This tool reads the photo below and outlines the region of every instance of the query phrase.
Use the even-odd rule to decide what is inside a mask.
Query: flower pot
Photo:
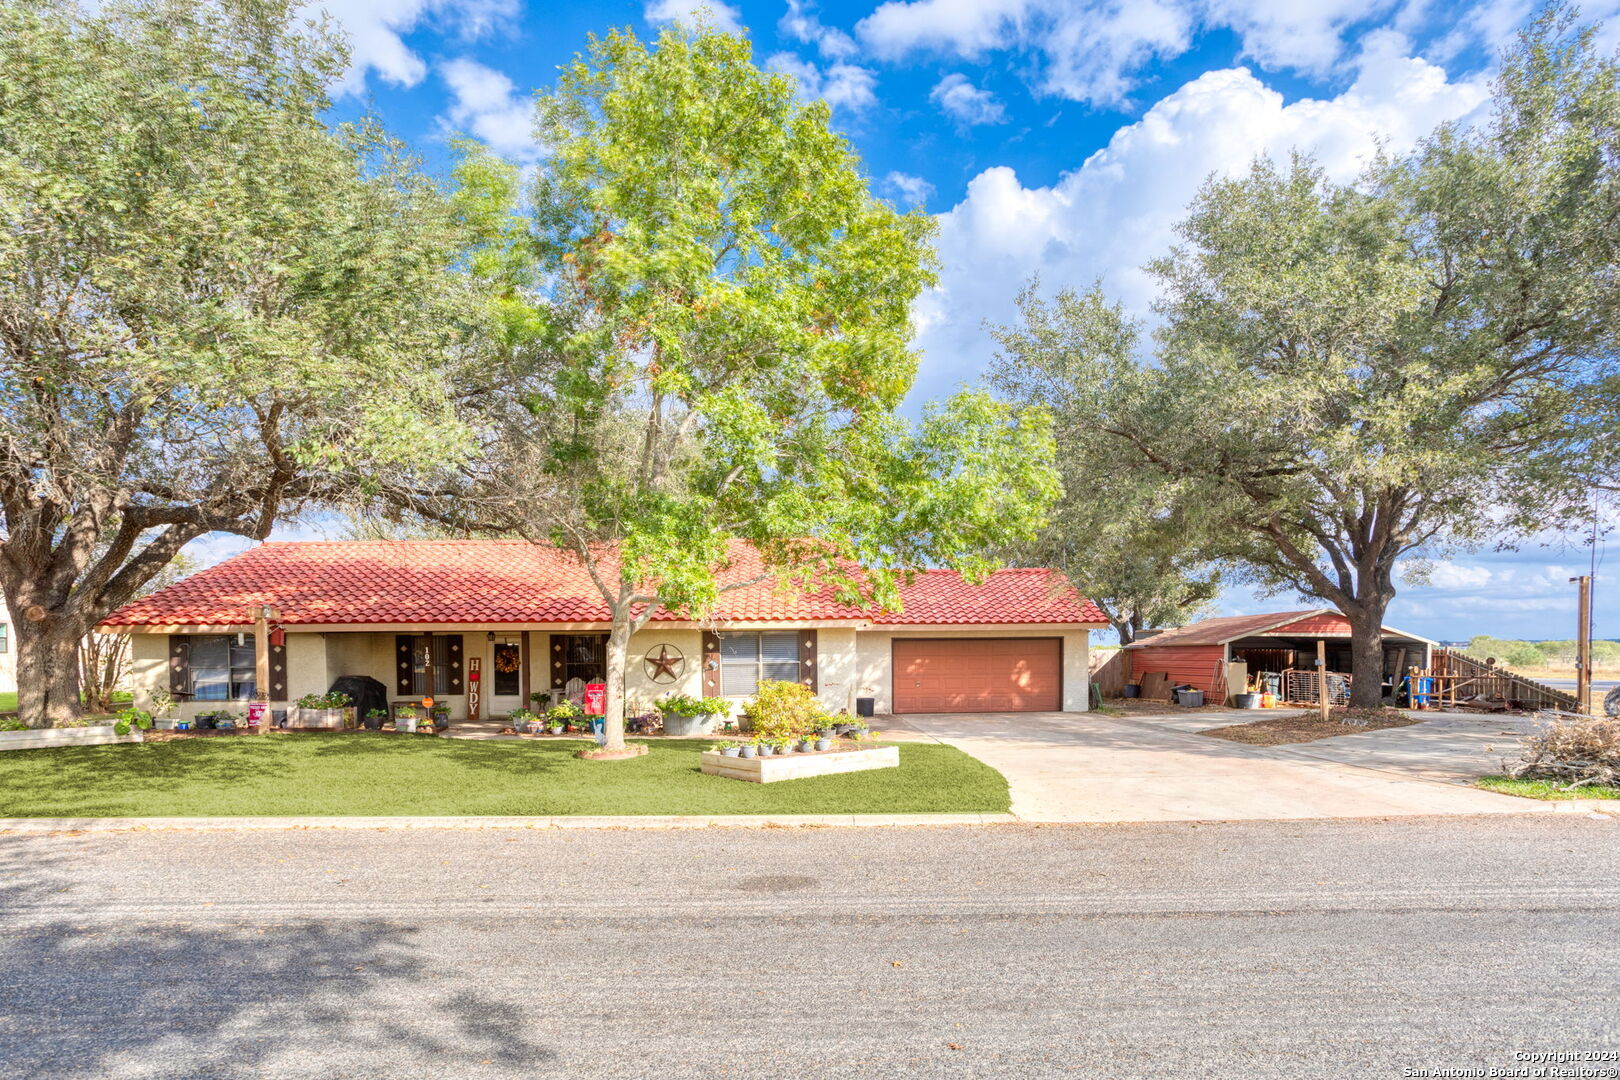
[[[1177,690],[1176,695],[1178,704],[1184,707],[1201,707],[1204,702],[1203,692],[1199,690]]]
[[[743,758],[753,758],[757,756],[755,747],[751,746],[742,746],[740,750],[739,756]]]
[[[1128,683],[1123,686],[1123,697],[1128,699],[1133,698],[1138,698],[1140,695],[1140,684]]]
[[[168,717],[163,717],[154,719],[154,726],[157,730],[164,731],[176,730],[179,722],[176,718]]]
[[[1240,709],[1259,709],[1261,705],[1261,693],[1241,693],[1234,695],[1235,706]]]
[[[831,739],[826,737],[817,739],[814,745],[817,751],[826,751],[831,749]]]
[[[814,748],[814,740],[806,739],[800,742],[798,748],[800,752],[807,753],[813,752]]]
[[[366,730],[377,731],[381,730],[384,720],[380,717],[368,717],[363,720],[363,725]]]
[[[711,715],[702,714],[694,716],[685,716],[669,712],[663,712],[663,728],[666,735],[680,737],[702,736],[709,733],[714,719]]]
[[[419,718],[398,718],[395,722],[396,731],[408,733],[416,733],[419,722]]]
[[[722,749],[720,752],[722,756],[735,758],[740,755],[740,748],[734,747]]]
[[[191,722],[184,720],[176,721],[175,730],[182,731],[191,731]]]
[[[549,729],[550,734],[554,736],[559,736],[563,734],[565,729],[564,725],[558,724],[554,724]]]
[[[773,756],[776,751],[774,746],[766,745],[762,745],[758,747],[758,755],[762,757],[767,756]]]

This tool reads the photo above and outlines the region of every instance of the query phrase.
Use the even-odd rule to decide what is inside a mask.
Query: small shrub
[[[567,698],[548,708],[545,715],[547,720],[569,723],[583,715],[583,708]]]
[[[685,695],[670,695],[659,700],[655,705],[663,712],[685,717],[719,715],[729,711],[730,705],[726,698],[716,697],[695,698]]]
[[[812,690],[801,683],[781,681],[767,681],[759,684],[754,698],[746,708],[755,732],[767,740],[785,738],[801,737],[827,725],[831,719]]]
[[[0,718],[0,731],[23,731],[28,730],[28,726],[18,719],[9,717]]]
[[[1523,739],[1521,761],[1505,764],[1506,774],[1513,779],[1541,779],[1562,781],[1571,789],[1584,786],[1620,784],[1620,719],[1589,719],[1552,714],[1538,716],[1537,728]]]

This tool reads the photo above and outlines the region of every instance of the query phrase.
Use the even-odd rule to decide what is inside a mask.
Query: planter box
[[[308,709],[294,706],[288,709],[287,728],[315,730],[340,730],[344,729],[346,709]]]
[[[0,751],[63,746],[92,745],[119,743],[139,743],[143,741],[142,732],[134,727],[128,735],[119,736],[112,725],[99,725],[90,727],[45,729],[9,732],[0,732]]]
[[[726,757],[716,750],[701,753],[701,771],[706,774],[759,783],[766,783],[806,777],[897,767],[899,763],[899,751],[896,745],[876,748],[845,751],[831,751],[807,754],[801,753],[752,758]]]
[[[689,717],[665,712],[662,716],[664,735],[676,737],[697,737],[710,734],[717,719],[715,715],[707,714]]]

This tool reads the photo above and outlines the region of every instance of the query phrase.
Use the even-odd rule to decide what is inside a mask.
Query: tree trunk
[[[625,748],[625,731],[624,727],[626,670],[632,626],[629,612],[615,614],[606,649],[606,687],[604,720],[605,750],[621,750]]]
[[[1383,621],[1389,600],[1374,599],[1345,612],[1351,626],[1352,676],[1350,706],[1356,708],[1379,708],[1383,702],[1382,688],[1384,663],[1381,636]]]
[[[46,613],[45,617],[31,620],[25,616],[16,623],[18,705],[20,721],[32,728],[51,728],[79,719],[83,713],[80,694],[79,649],[85,629],[70,618]]]

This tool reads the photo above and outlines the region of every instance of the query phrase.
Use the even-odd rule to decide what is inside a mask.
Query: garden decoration
[[[683,668],[685,661],[684,655],[679,648],[668,644],[660,644],[646,654],[643,659],[644,669],[650,682],[657,684],[666,684],[676,682]]]
[[[688,695],[676,694],[659,699],[655,704],[662,714],[665,734],[675,736],[690,736],[707,734],[711,729],[714,718],[729,712],[730,704],[726,699],[719,697],[694,698]]]

